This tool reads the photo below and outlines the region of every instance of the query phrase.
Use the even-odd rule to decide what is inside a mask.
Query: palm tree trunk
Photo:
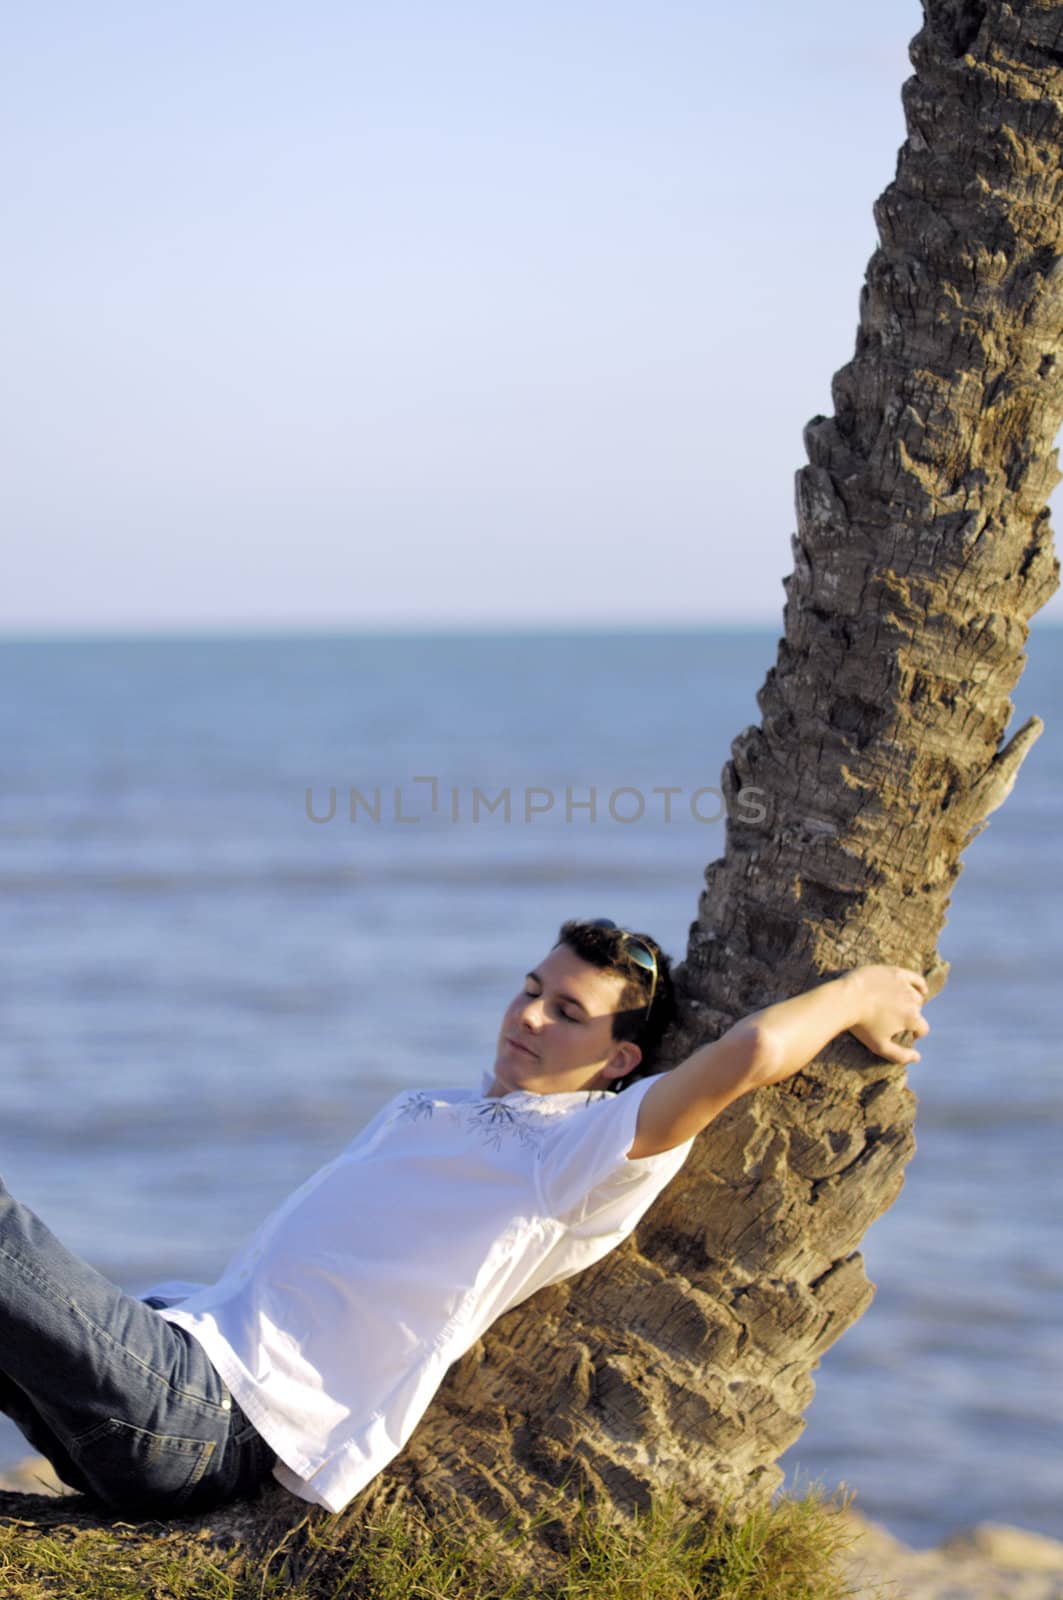
[[[1001,749],[1031,618],[1059,584],[1045,499],[1059,478],[1052,444],[1063,417],[1063,3],[925,0],[925,25],[910,47],[915,74],[903,87],[908,137],[875,214],[881,242],[867,269],[854,357],[833,379],[834,417],[815,416],[804,431],[809,463],[797,473],[793,574],[786,580],[785,634],[758,698],[763,722],[738,734],[723,775],[729,814],[725,858],[710,864],[680,977],[685,1012],[668,1050],[673,1062],[750,1010],[862,961],[892,960],[945,980],[935,950],[964,846],[1006,796],[1041,724],[1034,717]],[[626,1246],[599,1265],[510,1313],[453,1370],[411,1443],[366,1499],[413,1491],[430,1507],[532,1512],[568,1471],[588,1495],[628,1510],[670,1485],[692,1504],[754,1509],[782,1480],[776,1459],[800,1434],[818,1360],[873,1298],[858,1248],[867,1226],[896,1200],[912,1150],[915,1101],[902,1068],[875,1059],[848,1035],[796,1079],[738,1100],[698,1141],[692,1157]]]

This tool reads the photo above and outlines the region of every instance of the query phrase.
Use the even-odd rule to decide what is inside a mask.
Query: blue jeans
[[[65,1248],[30,1209],[13,1199],[0,1178],[0,1405],[38,1452],[50,1461],[61,1481],[116,1511],[162,1516],[203,1511],[250,1493],[270,1474],[276,1455],[251,1425],[200,1345],[187,1331],[158,1315],[158,1302],[142,1301],[124,1292]]]

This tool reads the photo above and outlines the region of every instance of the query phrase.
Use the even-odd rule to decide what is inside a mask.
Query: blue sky
[[[44,4],[8,15],[0,89],[7,285],[2,425],[10,459],[0,499],[8,546],[0,631],[157,631],[200,627],[505,626],[776,621],[781,614],[803,423],[830,404],[830,377],[852,354],[859,286],[876,241],[870,206],[891,177],[904,131],[899,95],[919,0],[768,2],[753,10],[702,0],[393,4]],[[1063,617],[1060,596],[1040,616]]]

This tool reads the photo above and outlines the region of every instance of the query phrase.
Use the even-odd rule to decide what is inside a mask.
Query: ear
[[[604,1065],[603,1073],[610,1081],[626,1076],[636,1068],[642,1059],[641,1047],[631,1041],[620,1041]]]

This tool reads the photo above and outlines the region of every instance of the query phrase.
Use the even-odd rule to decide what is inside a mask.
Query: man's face
[[[546,1094],[607,1087],[634,1069],[642,1055],[637,1044],[612,1038],[612,1022],[625,984],[622,975],[595,967],[563,944],[556,947],[526,975],[522,988],[506,1009],[499,1032],[493,1084],[487,1095],[492,1098],[517,1090]]]

